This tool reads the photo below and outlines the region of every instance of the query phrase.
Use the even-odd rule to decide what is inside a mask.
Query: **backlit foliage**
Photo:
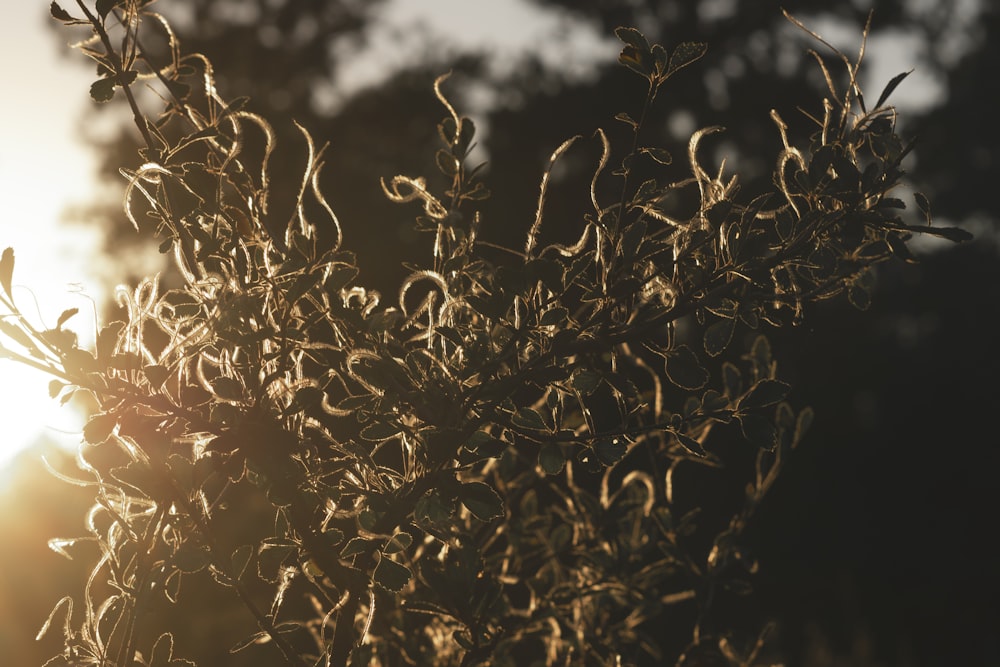
[[[843,295],[861,309],[869,306],[874,266],[894,255],[912,260],[904,242],[916,231],[959,239],[959,231],[905,224],[895,190],[908,148],[895,133],[895,110],[885,102],[898,77],[870,109],[855,84],[859,63],[838,54],[843,72],[824,69],[830,92],[811,114],[812,136],[793,137],[779,110],[773,113],[777,151],[772,192],[743,193],[731,165],[708,167],[703,147],[722,127],[702,127],[677,154],[643,143],[642,131],[667,80],[705,54],[705,44],[649,45],[637,30],[620,27],[621,63],[646,81],[637,116],[624,112],[608,123],[626,127],[631,141],[614,146],[610,129],[571,139],[555,150],[542,180],[535,219],[524,223],[525,245],[505,250],[479,240],[479,202],[490,195],[480,169],[468,163],[476,128],[449,101],[443,76],[433,90],[445,110],[436,162],[448,185],[438,190],[418,175],[385,179],[385,196],[411,208],[432,249],[393,295],[368,290],[350,247],[351,228],[341,225],[320,186],[324,161],[337,158],[301,128],[307,155],[298,200],[290,210],[275,210],[269,199],[273,131],[246,100],[225,100],[215,88],[210,62],[186,53],[148,0],[98,0],[97,5],[52,6],[53,17],[90,37],[78,46],[102,72],[90,93],[99,102],[124,97],[144,142],[140,167],[126,170],[125,211],[137,228],[154,228],[182,279],[167,289],[156,275],[116,294],[126,319],[103,326],[94,349],[81,349],[65,315],[51,331],[33,329],[11,296],[12,250],[0,260],[3,354],[51,373],[54,398],[89,393],[101,407],[84,428],[79,480],[97,494],[84,537],[51,541],[61,553],[96,544],[97,558],[82,597],[59,601],[47,625],[64,630],[65,648],[49,665],[186,665],[191,652],[148,610],[197,600],[197,586],[228,588],[253,628],[231,651],[260,652],[263,663],[298,665],[486,665],[755,664],[767,655],[767,629],[754,618],[732,623],[733,600],[748,594],[756,563],[740,546],[741,535],[812,416],[790,405],[763,329],[801,322],[814,302]],[[584,220],[549,220],[545,202],[552,170],[563,154],[589,141],[600,150],[590,186],[591,212]],[[142,39],[168,39],[172,61],[147,63]],[[733,507],[698,486],[707,478],[737,485]],[[185,623],[197,626],[201,609],[193,604]]]

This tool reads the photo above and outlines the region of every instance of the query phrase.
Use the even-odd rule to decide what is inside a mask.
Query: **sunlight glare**
[[[92,344],[95,306],[92,299],[101,300],[106,290],[95,282],[99,261],[100,234],[96,226],[63,223],[61,217],[68,206],[94,202],[96,161],[78,137],[88,86],[94,75],[83,59],[70,59],[49,26],[47,2],[20,2],[9,5],[10,14],[0,25],[0,43],[6,51],[0,58],[0,76],[5,92],[5,103],[0,112],[0,249],[14,248],[13,295],[15,302],[35,327],[53,327],[61,311],[78,307],[80,312],[65,325],[79,335],[81,345]],[[63,408],[48,396],[49,376],[6,359],[0,359],[0,468],[6,465],[18,452],[45,438],[73,448],[80,441],[81,415],[69,407]]]

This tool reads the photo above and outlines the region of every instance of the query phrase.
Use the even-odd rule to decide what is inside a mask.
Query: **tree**
[[[584,184],[585,215],[550,209],[547,193],[554,168],[587,138],[570,138],[551,155],[526,240],[514,249],[480,239],[480,213],[488,194],[481,169],[467,163],[476,127],[449,102],[444,76],[432,88],[445,110],[435,162],[445,185],[434,190],[423,177],[397,176],[381,185],[389,200],[419,209],[414,228],[432,238],[429,263],[410,265],[394,306],[363,284],[348,238],[319,186],[326,151],[302,131],[308,150],[297,195],[284,211],[269,196],[274,131],[264,118],[218,96],[208,59],[182,53],[168,30],[168,61],[152,60],[142,49],[148,26],[165,28],[141,1],[78,3],[79,17],[53,4],[57,20],[93,31],[101,77],[90,90],[96,100],[125,97],[143,141],[141,166],[130,171],[124,210],[136,226],[152,221],[184,282],[161,293],[154,276],[123,296],[127,319],[102,328],[94,351],[78,347],[67,310],[53,330],[35,330],[10,295],[13,250],[0,257],[7,356],[53,374],[52,394],[88,393],[101,405],[84,430],[83,471],[98,494],[85,539],[101,547],[83,599],[84,620],[77,626],[70,597],[59,601],[50,620],[64,618],[66,649],[52,664],[186,664],[174,655],[174,635],[155,621],[164,603],[185,604],[190,579],[232,593],[253,626],[238,647],[293,664],[480,664],[753,663],[770,649],[745,600],[756,565],[741,547],[742,534],[811,420],[811,410],[793,410],[762,328],[800,322],[813,303],[839,297],[868,308],[875,265],[894,257],[911,258],[905,242],[916,232],[964,240],[960,230],[907,224],[898,216],[905,203],[888,195],[901,181],[907,147],[895,132],[895,110],[885,102],[900,76],[867,108],[856,83],[857,63],[835,51],[844,72],[836,75],[821,62],[831,97],[811,114],[812,135],[796,137],[778,110],[771,114],[781,145],[768,191],[746,196],[724,167],[706,167],[698,148],[717,128],[698,129],[687,142],[684,178],[671,175],[672,155],[644,135],[661,87],[705,54],[705,44],[684,41],[668,50],[630,27],[615,30],[624,44],[619,61],[645,84],[640,109],[616,115],[617,131],[598,129],[591,138],[597,154]],[[160,114],[148,116],[133,86],[142,76],[165,102]]]

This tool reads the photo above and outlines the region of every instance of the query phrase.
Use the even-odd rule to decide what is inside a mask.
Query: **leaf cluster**
[[[812,418],[811,410],[793,408],[762,328],[800,322],[813,302],[844,295],[860,308],[869,306],[874,266],[894,255],[911,260],[905,241],[920,230],[958,239],[958,232],[906,225],[890,192],[901,182],[907,149],[894,131],[895,111],[884,103],[896,80],[870,111],[865,108],[850,60],[848,90],[824,102],[811,137],[798,142],[774,112],[783,148],[775,158],[773,190],[747,197],[724,167],[709,171],[699,154],[703,141],[723,128],[700,128],[686,145],[686,175],[676,179],[667,149],[643,144],[642,131],[662,83],[705,53],[703,44],[650,45],[638,30],[620,27],[621,62],[649,83],[639,120],[620,113],[632,136],[622,156],[602,129],[590,189],[592,211],[581,221],[559,221],[572,240],[541,245],[551,169],[580,137],[559,146],[549,162],[523,248],[499,249],[479,240],[481,201],[490,195],[478,167],[468,165],[476,128],[451,105],[440,78],[433,89],[445,109],[435,163],[449,185],[436,193],[422,177],[398,175],[382,183],[387,198],[415,209],[415,228],[431,238],[431,262],[415,265],[392,299],[368,288],[319,181],[327,152],[302,128],[307,155],[292,210],[270,210],[269,187],[274,132],[243,100],[226,101],[217,93],[210,64],[198,54],[183,55],[169,26],[142,1],[99,2],[79,20],[53,3],[55,19],[91,30],[97,47],[83,47],[102,72],[91,94],[100,101],[121,88],[146,142],[141,168],[127,171],[126,213],[136,226],[153,226],[183,276],[183,285],[164,290],[155,275],[118,294],[127,318],[103,327],[94,350],[79,349],[65,313],[54,330],[36,331],[11,295],[12,250],[0,257],[3,315],[4,354],[54,374],[53,396],[89,393],[101,407],[84,428],[81,483],[97,494],[84,538],[51,542],[63,554],[78,540],[100,546],[76,622],[70,597],[59,602],[50,621],[62,614],[65,649],[51,665],[183,665],[167,632],[147,648],[140,625],[155,604],[184,604],[183,582],[206,577],[245,607],[253,627],[232,651],[275,649],[285,664],[690,664],[711,657],[723,664],[753,664],[765,643],[767,628],[738,636],[722,624],[719,607],[748,593],[756,564],[739,538]],[[686,480],[732,467],[746,475],[741,502],[718,515]],[[138,37],[147,24],[169,36],[171,62],[147,63]],[[156,116],[143,113],[129,85],[141,79],[164,101]],[[122,35],[120,48],[109,38],[113,23]]]

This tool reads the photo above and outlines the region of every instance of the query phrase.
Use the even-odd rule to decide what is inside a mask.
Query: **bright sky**
[[[94,308],[87,296],[100,301],[110,296],[113,285],[98,282],[98,275],[108,275],[96,253],[102,242],[95,227],[60,225],[60,216],[68,205],[94,202],[95,160],[75,135],[95,72],[80,54],[59,47],[59,40],[49,27],[49,0],[19,0],[6,3],[4,20],[0,22],[0,86],[5,104],[0,108],[0,250],[13,245],[17,258],[14,276],[16,302],[42,327],[52,326],[61,311],[76,306],[81,313],[69,323],[86,341],[92,334]],[[488,50],[499,74],[516,66],[523,51],[540,49],[542,61],[567,69],[570,76],[585,76],[591,64],[613,60],[619,47],[614,37],[599,34],[597,25],[574,23],[559,9],[541,13],[527,0],[389,0],[378,9],[367,49],[351,53],[358,64],[339,71],[341,90],[320,92],[321,99],[334,108],[342,96],[381,79],[424,52],[429,43],[441,57],[462,51]],[[79,429],[79,418],[48,399],[47,377],[0,359],[0,465],[43,433],[58,438],[59,430]],[[875,35],[869,44],[868,65],[873,90],[916,61],[912,35]],[[941,92],[940,83],[918,69],[893,97],[902,106],[920,106]],[[857,28],[802,18],[850,54],[856,53]],[[465,103],[489,104],[493,99],[486,85]],[[79,435],[62,436],[63,442],[78,443]],[[914,9],[926,4],[925,0],[912,0]]]
[[[52,327],[61,311],[75,306],[81,312],[68,323],[85,338],[91,338],[94,323],[92,302],[80,293],[103,299],[105,290],[95,284],[94,252],[101,242],[94,228],[59,225],[61,212],[68,203],[90,201],[96,164],[83,145],[74,139],[74,123],[81,117],[94,71],[78,54],[60,58],[58,42],[46,25],[49,21],[48,0],[21,0],[5,3],[4,20],[0,22],[0,77],[4,102],[0,110],[0,248],[14,247],[16,259],[13,282],[16,302],[39,326]],[[80,418],[48,398],[48,376],[0,359],[0,465],[43,434],[75,444],[80,436],[59,433],[79,428]]]

